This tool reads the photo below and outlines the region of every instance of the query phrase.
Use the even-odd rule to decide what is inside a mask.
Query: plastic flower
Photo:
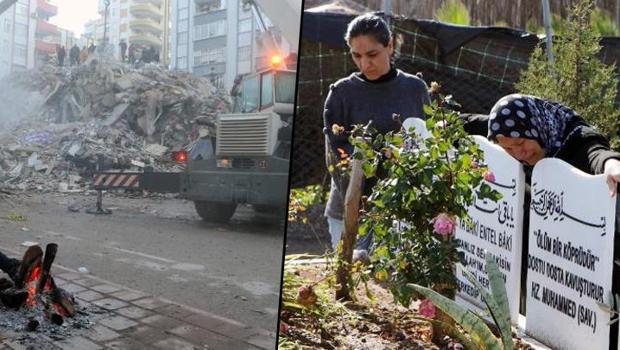
[[[423,299],[425,300],[421,301],[418,309],[419,314],[427,318],[434,319],[436,316],[436,309],[434,305],[430,299]]]
[[[483,174],[484,180],[486,180],[488,182],[494,183],[496,180],[494,173],[491,171],[487,171]]]
[[[289,325],[282,321],[280,323],[280,328],[279,326],[280,333],[285,334],[287,334],[289,330]]]
[[[432,220],[434,232],[444,237],[448,237],[453,235],[456,227],[456,223],[453,217],[445,213],[441,213]]]
[[[317,301],[317,296],[314,291],[312,286],[308,285],[309,286],[303,286],[298,289],[297,300],[296,298],[297,303],[302,304],[300,305],[309,306],[314,305]]]
[[[345,132],[345,128],[344,127],[334,123],[332,126],[332,133],[335,135],[339,135]]]

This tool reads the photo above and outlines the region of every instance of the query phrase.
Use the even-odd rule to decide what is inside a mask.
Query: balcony
[[[58,11],[58,7],[44,0],[37,0],[37,11],[43,13],[44,15],[49,17],[56,16]]]
[[[132,15],[140,17],[149,17],[157,21],[161,20],[163,11],[159,8],[149,3],[137,3],[130,6],[130,11]]]
[[[41,19],[38,19],[37,22],[36,32],[39,33],[49,34],[54,35],[59,35],[60,33],[56,25],[52,24]]]
[[[196,8],[196,12],[199,13],[207,13],[215,11],[224,10],[226,9],[225,4],[225,0],[194,0],[195,4],[197,5]]]
[[[150,45],[158,49],[160,49],[162,45],[162,40],[158,37],[154,35],[144,32],[140,33],[137,33],[130,35],[129,40],[130,43],[136,45]]]
[[[130,21],[129,25],[132,30],[141,32],[146,31],[158,36],[162,33],[163,29],[161,24],[151,19],[144,17],[146,18],[137,18]]]
[[[36,51],[47,54],[54,54],[56,51],[56,44],[37,39],[35,42],[35,47]]]
[[[162,5],[162,0],[133,0],[134,3],[150,3],[155,5],[158,6]]]

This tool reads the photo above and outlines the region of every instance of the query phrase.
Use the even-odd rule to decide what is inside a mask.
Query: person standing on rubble
[[[129,63],[134,64],[135,62],[135,46],[132,44],[130,44],[128,48],[128,57]]]
[[[375,14],[366,14],[357,17],[349,23],[345,37],[353,60],[359,71],[341,79],[331,86],[325,102],[323,115],[326,138],[326,157],[328,168],[333,168],[340,160],[349,158],[353,152],[353,148],[348,139],[349,132],[355,124],[367,124],[372,121],[372,126],[382,133],[401,129],[401,124],[393,118],[394,113],[400,115],[403,120],[409,117],[416,117],[426,119],[423,110],[423,104],[431,104],[427,86],[422,79],[395,68],[391,58],[394,52],[394,39],[386,22]],[[349,182],[337,171],[331,171],[331,189],[325,212],[334,250],[340,240],[343,229],[344,196]],[[372,244],[372,232],[359,239],[354,255],[354,260],[368,260],[368,254]],[[364,193],[371,188],[371,183],[367,180]]]
[[[76,43],[70,50],[70,63],[71,65],[75,65],[79,64],[79,60],[80,50]]]
[[[125,63],[127,49],[127,45],[124,39],[120,41],[119,45],[121,57],[121,62]]]
[[[89,52],[87,48],[85,47],[83,47],[79,54],[79,59],[78,63],[84,63],[87,59],[89,55]]]
[[[65,47],[63,46],[57,45],[57,52],[58,64],[60,67],[64,66],[64,61],[66,54]]]
[[[88,48],[88,53],[89,55],[95,53],[96,47],[97,46],[93,44],[95,43],[91,43],[89,47]]]

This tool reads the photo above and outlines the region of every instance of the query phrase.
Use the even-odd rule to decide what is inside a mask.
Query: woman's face
[[[534,140],[523,138],[517,138],[498,136],[497,139],[497,144],[513,157],[518,160],[532,166],[544,157],[544,150],[535,139]]]
[[[379,78],[390,71],[390,58],[393,52],[393,48],[392,41],[390,41],[387,47],[380,43],[373,37],[369,35],[362,35],[351,38],[349,41],[350,51],[354,62],[362,74],[369,80],[375,80]]]

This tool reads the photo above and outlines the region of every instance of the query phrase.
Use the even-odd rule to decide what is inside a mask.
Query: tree
[[[563,36],[555,38],[553,46],[554,64],[550,63],[545,52],[540,46],[535,49],[530,58],[530,62],[527,69],[523,72],[519,81],[515,86],[519,92],[537,96],[555,101],[569,106],[603,134],[610,139],[613,148],[618,149],[620,145],[620,140],[617,133],[620,127],[620,111],[615,104],[618,80],[614,65],[608,66],[602,63],[596,56],[600,49],[600,35],[591,23],[594,4],[594,0],[580,0],[572,10]]]

